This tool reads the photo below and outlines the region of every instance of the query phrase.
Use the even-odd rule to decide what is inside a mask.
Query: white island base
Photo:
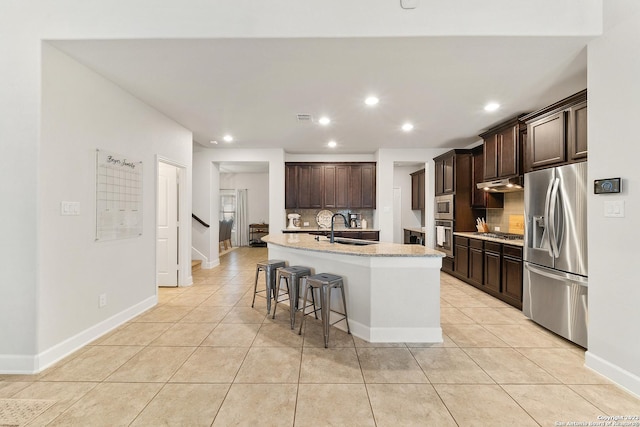
[[[440,325],[440,271],[443,254],[417,245],[402,245],[389,243],[367,246],[355,246],[332,244],[327,241],[315,241],[312,236],[306,235],[291,238],[286,235],[277,235],[264,238],[268,243],[269,259],[283,259],[289,266],[298,265],[310,267],[313,274],[328,273],[343,276],[351,332],[355,336],[370,342],[409,342],[442,343],[442,331]],[[342,311],[340,292],[333,292],[331,306],[338,311]],[[346,331],[345,322],[339,322],[335,326]],[[413,252],[409,255],[403,255],[395,250]]]

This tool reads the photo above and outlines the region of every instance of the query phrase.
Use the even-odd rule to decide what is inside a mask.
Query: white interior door
[[[157,274],[158,286],[178,286],[178,168],[165,163],[158,162],[157,232],[156,255]]]

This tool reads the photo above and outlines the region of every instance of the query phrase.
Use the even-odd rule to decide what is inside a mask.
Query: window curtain
[[[239,189],[237,192],[236,227],[236,246],[249,246],[249,241],[248,236],[249,232],[248,230],[249,226],[248,219],[248,202],[247,189]]]

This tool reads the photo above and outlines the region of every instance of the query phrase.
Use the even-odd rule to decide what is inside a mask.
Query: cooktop
[[[477,232],[474,234],[481,235],[487,237],[499,239],[512,240],[523,240],[523,235],[510,233],[491,232],[485,233]]]

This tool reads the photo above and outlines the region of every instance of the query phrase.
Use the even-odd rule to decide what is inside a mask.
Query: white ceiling
[[[586,37],[425,37],[419,38],[146,40],[54,41],[54,45],[192,131],[195,141],[206,147],[224,148],[283,148],[290,153],[371,153],[380,148],[427,148],[464,147],[478,140],[478,134],[505,119],[540,108],[586,88]],[[332,118],[331,126],[323,127],[313,122],[297,122],[296,113],[309,113],[316,119],[325,114]],[[363,101],[368,94],[376,94],[381,102],[374,108],[364,106]],[[486,113],[482,107],[491,100],[503,105],[496,113]],[[412,133],[401,132],[400,125],[409,120],[416,126]],[[235,137],[234,143],[223,143],[222,138],[228,132]],[[325,146],[331,138],[339,143],[333,151]],[[209,144],[210,139],[220,141],[216,147]]]

